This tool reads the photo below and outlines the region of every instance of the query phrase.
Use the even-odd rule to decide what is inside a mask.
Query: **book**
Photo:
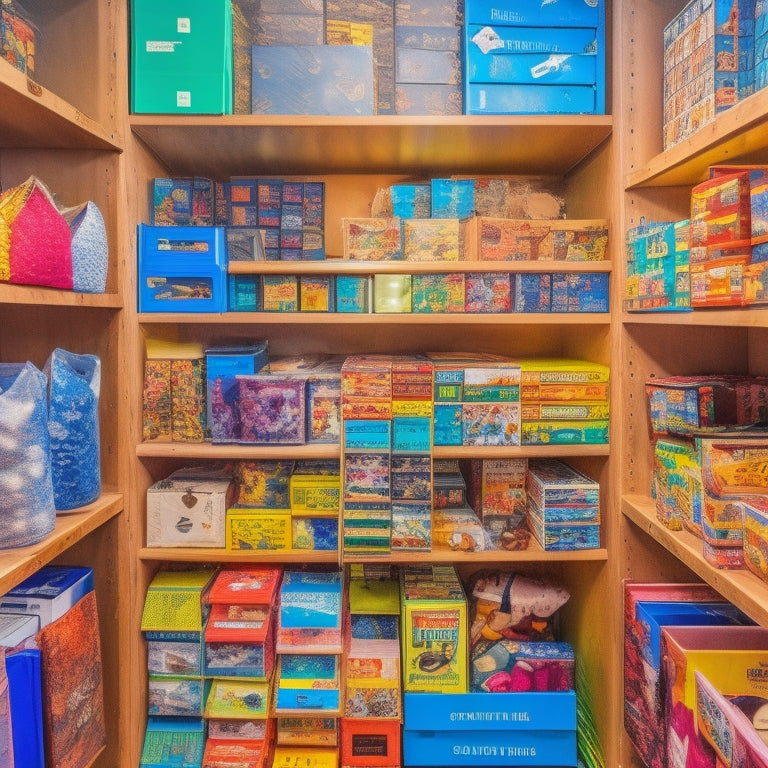
[[[32,648],[7,651],[5,657],[5,668],[8,680],[11,719],[13,726],[13,752],[15,765],[26,768],[45,768],[45,761],[41,688],[41,654],[39,649]]]
[[[106,744],[101,657],[98,614],[95,591],[90,591],[60,618],[41,629],[37,636],[37,643],[41,653],[41,672],[46,764],[60,768],[86,768]]]
[[[33,614],[39,616],[41,628],[63,616],[80,598],[93,589],[93,572],[91,568],[85,567],[55,566],[45,566],[7,592],[0,600],[0,611],[7,613]]]

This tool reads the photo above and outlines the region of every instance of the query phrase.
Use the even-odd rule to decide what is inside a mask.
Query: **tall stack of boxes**
[[[343,575],[338,571],[290,571],[285,571],[280,589],[276,640],[277,664],[274,683],[273,710],[277,718],[276,756],[302,748],[296,742],[338,761],[338,720],[341,715],[344,680],[341,669],[343,645],[343,616],[347,611]],[[302,719],[305,726],[312,721],[317,727],[298,736],[302,724],[294,722],[295,717]]]
[[[342,368],[341,394],[342,431],[342,548],[347,553],[387,553],[391,550],[392,530],[391,464],[392,438],[392,368],[390,356],[369,356],[347,357]]]
[[[209,686],[205,678],[203,634],[210,606],[206,597],[216,572],[211,567],[188,571],[161,571],[156,574],[148,588],[142,613],[141,628],[147,642],[148,688],[148,722],[143,751],[143,764],[147,764],[147,756],[164,753],[170,743],[183,744],[186,752],[202,760],[205,736],[203,714]]]
[[[491,3],[480,0],[466,0],[464,100],[466,114],[555,113],[576,113],[599,114],[605,112],[605,20],[603,3],[587,3],[582,0],[572,0],[541,4],[515,3]]]
[[[521,445],[600,444],[609,442],[610,382],[610,371],[607,366],[586,361],[563,358],[531,358],[520,360],[521,376],[520,398],[521,406]]]
[[[599,484],[561,460],[553,459],[532,458],[529,462],[526,478],[526,497],[528,525],[535,538],[544,551],[568,551],[600,548]]]
[[[729,108],[753,90],[755,0],[691,0],[664,29],[664,90],[663,145],[666,149],[678,143],[714,119],[716,115]]]
[[[432,397],[433,369],[431,362],[418,356],[392,359],[392,436],[391,481],[392,519],[391,546],[392,550],[427,551],[431,548],[431,525],[433,498],[432,449],[433,401]]]
[[[350,614],[349,637],[346,655],[346,687],[344,716],[341,722],[341,766],[352,768],[399,768],[401,761],[402,690],[401,685],[399,611],[400,607],[398,582],[386,568],[378,568],[363,564],[351,571],[349,583],[349,610]]]
[[[435,2],[428,0],[395,4],[395,113],[407,115],[440,115],[463,114],[462,74],[462,48],[463,2]]]
[[[279,568],[251,566],[239,568],[229,567],[218,572],[209,592],[210,611],[204,632],[204,674],[212,680],[205,707],[208,732],[203,760],[213,763],[234,752],[253,761],[264,758],[270,749],[274,723],[269,716],[272,674],[275,662],[275,608],[281,573]]]

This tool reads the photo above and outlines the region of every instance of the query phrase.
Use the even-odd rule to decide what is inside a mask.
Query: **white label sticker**
[[[177,107],[183,108],[187,108],[191,107],[191,92],[187,91],[177,91],[176,103]]]
[[[177,17],[177,32],[182,33],[190,33],[191,29],[191,23],[190,18],[186,17]]]
[[[148,40],[146,43],[146,53],[173,53],[178,43],[174,41],[156,41]]]

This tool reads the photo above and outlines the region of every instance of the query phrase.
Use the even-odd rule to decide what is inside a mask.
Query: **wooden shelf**
[[[641,325],[707,326],[754,327],[759,328],[768,326],[768,305],[754,308],[714,308],[698,309],[688,312],[670,312],[624,313],[623,318],[624,325],[636,324]]]
[[[702,553],[702,540],[687,531],[673,531],[667,528],[656,518],[654,499],[637,495],[628,495],[622,498],[622,510],[623,514],[701,578],[712,586],[725,598],[736,605],[760,624],[768,626],[768,584],[747,570],[730,570],[716,568],[704,560]]]
[[[157,547],[145,547],[138,550],[138,556],[140,560],[147,561],[204,563],[217,562],[263,562],[313,564],[338,563],[338,550],[327,551],[307,550],[241,550],[233,551],[222,548]]]
[[[548,273],[557,272],[580,273],[611,273],[613,268],[612,262],[607,260],[595,261],[427,261],[423,262],[409,261],[360,261],[338,258],[329,258],[324,260],[297,262],[275,261],[237,261],[228,263],[229,274],[278,274],[301,275],[308,274],[335,275],[410,274],[499,272],[504,273]]]
[[[213,325],[238,324],[289,325],[359,325],[368,326],[405,325],[478,326],[501,325],[509,328],[518,325],[533,325],[541,327],[551,325],[609,325],[610,313],[493,313],[483,314],[461,313],[403,313],[399,314],[371,313],[274,312],[232,312],[228,313],[143,313],[138,316],[140,324],[190,324]]]
[[[763,89],[718,115],[714,121],[702,127],[687,139],[654,157],[647,163],[625,176],[625,187],[629,189],[641,187],[693,185],[707,179],[709,165],[724,163],[765,163],[765,151],[768,146],[768,89]]]
[[[266,116],[260,115],[194,116],[131,115],[131,130],[178,176],[200,175],[212,178],[248,175],[335,173],[423,174],[427,167],[432,175],[473,173],[555,175],[567,174],[612,134],[612,117],[600,115],[410,117],[406,116]]]
[[[118,493],[104,493],[97,502],[72,512],[58,514],[54,531],[41,542],[27,547],[0,550],[0,593],[4,593],[51,561],[70,547],[123,510],[123,495]]]
[[[17,304],[51,306],[71,306],[81,308],[102,308],[117,309],[121,308],[123,303],[120,295],[111,293],[92,294],[34,286],[16,285],[5,283],[0,283],[0,304]]]
[[[597,549],[562,552],[545,552],[535,541],[531,541],[528,549],[515,551],[497,550],[490,550],[478,552],[460,552],[447,549],[434,549],[429,552],[393,552],[384,556],[344,554],[343,563],[369,562],[379,563],[383,561],[393,564],[429,563],[478,564],[512,564],[520,562],[601,561],[607,560],[607,550],[603,548]]]
[[[123,149],[120,136],[85,115],[70,104],[39,85],[4,60],[0,58],[0,144],[1,148],[116,150]]]
[[[317,443],[302,445],[258,445],[164,442],[145,442],[137,445],[136,454],[142,458],[178,458],[203,460],[274,459],[340,459],[340,448],[338,444],[327,444]],[[455,458],[571,457],[578,456],[610,456],[610,446],[606,444],[592,445],[572,445],[534,446],[434,446],[433,453],[434,459]]]
[[[607,561],[607,549],[598,549],[562,552],[545,552],[533,541],[527,550],[516,551],[492,550],[471,553],[437,549],[429,552],[392,552],[386,555],[342,555],[343,563],[372,563],[405,564],[426,562],[466,564],[533,562],[588,561]],[[140,559],[146,561],[206,563],[211,562],[269,562],[318,564],[339,562],[339,553],[335,551],[324,552],[309,550],[250,550],[234,551],[218,548],[145,548],[139,550]]]

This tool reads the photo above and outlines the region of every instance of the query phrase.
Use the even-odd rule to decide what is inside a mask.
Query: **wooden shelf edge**
[[[765,150],[768,143],[768,93],[762,89],[718,115],[715,120],[704,126],[687,139],[660,153],[640,168],[625,177],[625,189],[659,186],[692,185],[706,179],[709,165],[720,163],[734,163]]]
[[[7,283],[0,283],[0,303],[51,306],[70,306],[80,308],[96,308],[119,309],[124,305],[120,294],[112,293],[93,294],[36,286],[19,285]]]
[[[153,561],[202,563],[217,562],[275,562],[309,564],[324,564],[331,563],[338,564],[338,554],[337,550],[329,551],[301,550],[229,550],[224,548],[156,547],[143,547],[138,550],[138,556],[140,560],[149,562]]]
[[[651,537],[702,579],[715,588],[721,595],[741,609],[759,623],[764,625],[768,624],[768,584],[747,570],[736,570],[718,569],[704,560],[702,553],[702,542],[699,538],[687,531],[672,531],[665,526],[656,518],[655,505],[653,498],[637,495],[627,495],[622,498],[621,507],[622,513],[638,527],[643,533]]]
[[[233,312],[225,313],[139,313],[138,322],[143,325],[158,324],[203,324],[212,325],[235,324],[292,325],[318,324],[329,325],[455,325],[534,325],[538,326],[555,325],[609,325],[610,313],[462,313],[404,313],[400,314],[368,313],[278,312]]]
[[[4,593],[51,561],[70,547],[122,511],[123,507],[123,495],[119,493],[104,493],[96,502],[72,512],[58,514],[54,531],[39,543],[25,547],[0,550],[0,593]]]
[[[497,550],[488,550],[477,552],[458,552],[447,549],[434,549],[428,552],[392,552],[387,555],[344,554],[342,558],[344,563],[371,563],[384,562],[394,564],[408,564],[428,562],[432,563],[481,564],[511,564],[519,562],[600,561],[607,560],[607,550],[603,548],[598,549],[554,552],[542,550],[536,543],[532,542],[528,549],[515,551]]]
[[[324,260],[299,262],[281,261],[235,261],[228,264],[228,274],[287,274],[291,275],[318,274],[350,274],[366,276],[376,274],[412,274],[493,272],[510,273],[566,272],[581,273],[609,273],[614,270],[611,260],[580,261],[554,260],[527,261],[366,261],[332,257]]]
[[[87,116],[74,106],[46,89],[4,60],[0,60],[0,103],[4,104],[0,118],[0,145],[6,148],[17,147],[21,148],[88,149],[122,151],[123,143],[119,134]]]
[[[197,443],[148,442],[137,445],[136,455],[143,458],[172,458],[221,460],[234,459],[340,459],[340,446],[336,443],[317,443],[301,445],[252,445]],[[556,457],[583,456],[609,456],[610,444],[575,444],[571,445],[529,446],[435,446],[432,453],[434,458],[473,458]]]
[[[697,326],[704,327],[708,326],[757,327],[768,327],[768,305],[762,307],[748,308],[716,308],[696,309],[689,312],[674,312],[622,313],[622,324],[677,326]]]
[[[426,552],[407,551],[391,553],[384,555],[342,554],[335,551],[289,550],[252,550],[234,551],[216,548],[159,548],[145,547],[138,551],[139,560],[148,561],[204,563],[213,562],[267,562],[320,564],[333,563],[375,563],[406,564],[427,562],[438,563],[450,562],[467,564],[513,563],[518,562],[607,561],[607,550],[603,548],[588,550],[553,552],[545,551],[533,543],[528,549],[516,551],[492,550],[477,552],[457,552],[439,549]]]

